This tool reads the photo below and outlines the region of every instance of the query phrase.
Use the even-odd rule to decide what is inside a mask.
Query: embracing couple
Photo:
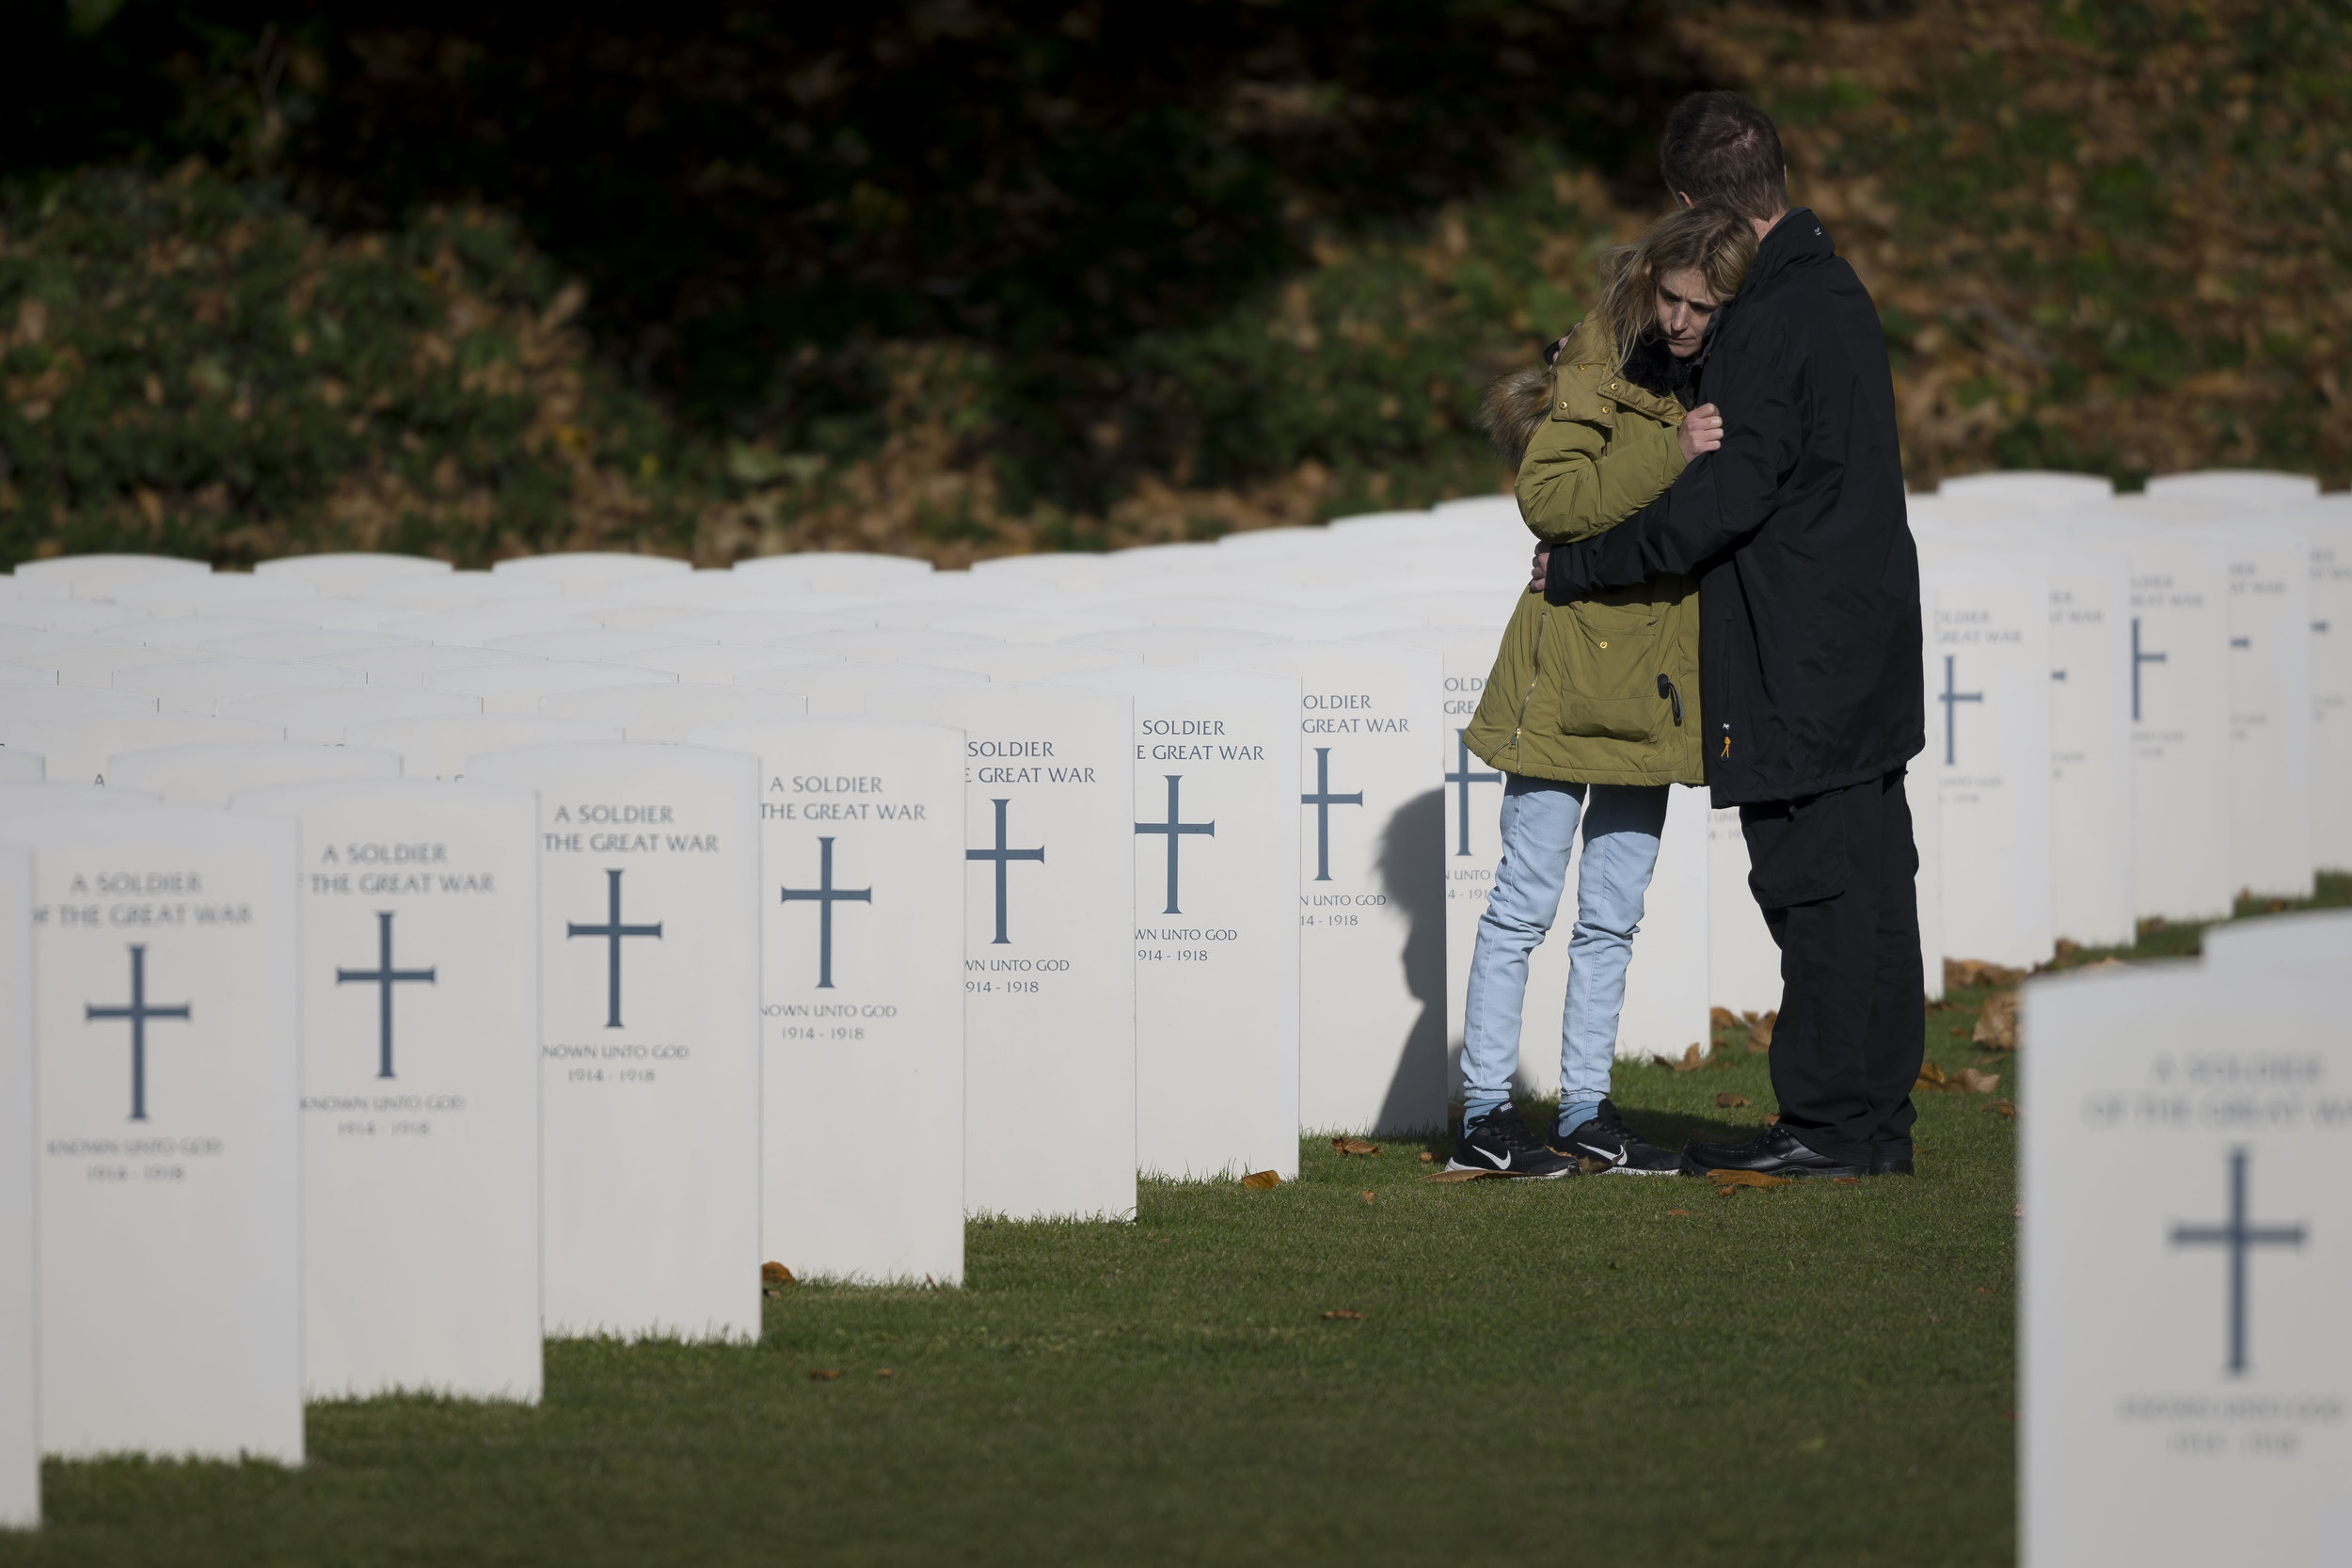
[[[1904,764],[1924,748],[1918,562],[1907,522],[1887,354],[1874,306],[1809,209],[1788,209],[1783,153],[1772,120],[1732,93],[1685,100],[1661,137],[1661,166],[1678,208],[1616,258],[1597,309],[1549,352],[1550,369],[1504,378],[1487,394],[1487,428],[1519,460],[1517,497],[1537,546],[1532,584],[1514,614],[1466,743],[1505,776],[1502,860],[1478,934],[1464,1018],[1464,1121],[1449,1168],[1539,1177],[1739,1169],[1784,1176],[1909,1174],[1912,1086],[1924,1054],[1923,979]],[[1608,1097],[1625,978],[1674,784],[1708,784],[1715,805],[1740,807],[1753,892],[1779,950],[1784,990],[1770,1053],[1779,1120],[1754,1141],[1660,1149],[1628,1127]],[[1511,1100],[1530,955],[1554,921],[1579,829],[1583,835],[1565,1009],[1557,1125],[1532,1132]],[[1693,989],[1708,984],[1703,956],[1661,953]]]

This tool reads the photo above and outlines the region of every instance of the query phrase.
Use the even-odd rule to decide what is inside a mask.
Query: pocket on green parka
[[[1560,731],[1564,736],[1644,743],[1654,742],[1658,737],[1668,705],[1661,698],[1594,698],[1571,690],[1562,695],[1558,718]]]

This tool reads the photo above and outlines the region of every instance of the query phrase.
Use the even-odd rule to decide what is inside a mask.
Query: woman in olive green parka
[[[1697,594],[1691,578],[1672,576],[1587,600],[1553,606],[1536,590],[1520,595],[1465,743],[1504,775],[1503,855],[1480,925],[1465,1011],[1463,1126],[1450,1167],[1516,1175],[1672,1174],[1679,1159],[1632,1133],[1606,1097],[1628,964],[1665,818],[1667,784],[1706,782],[1701,743]],[[1719,444],[1722,420],[1710,404],[1691,408],[1696,361],[1713,313],[1733,296],[1757,245],[1747,220],[1721,211],[1682,209],[1617,257],[1599,307],[1560,343],[1551,371],[1518,372],[1490,388],[1484,415],[1499,444],[1522,452],[1516,492],[1530,531],[1544,543],[1580,540],[1615,526],[1662,494],[1691,461]],[[1580,828],[1584,841],[1563,1030],[1557,1131],[1538,1141],[1511,1106],[1529,958],[1555,917]]]

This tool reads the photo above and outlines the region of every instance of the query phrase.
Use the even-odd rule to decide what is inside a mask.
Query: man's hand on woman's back
[[[1686,462],[1721,448],[1724,420],[1718,407],[1709,402],[1690,411],[1677,429],[1677,440]]]

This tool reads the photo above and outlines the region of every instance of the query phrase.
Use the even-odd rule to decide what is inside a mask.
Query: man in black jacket
[[[1701,392],[1722,411],[1722,449],[1696,460],[1659,500],[1609,532],[1549,551],[1544,587],[1556,603],[1678,572],[1699,579],[1708,783],[1715,804],[1740,806],[1755,894],[1781,952],[1784,990],[1770,1057],[1780,1121],[1751,1144],[1690,1146],[1684,1165],[1790,1174],[1907,1174],[1912,1167],[1910,1092],[1924,1054],[1923,992],[1913,833],[1903,766],[1924,749],[1919,572],[1907,520],[1888,359],[1875,307],[1810,210],[1787,208],[1784,158],[1771,119],[1731,93],[1705,93],[1684,102],[1668,121],[1660,158],[1670,187],[1685,203],[1718,202],[1753,221],[1761,247],[1736,299],[1719,314],[1701,365]]]

